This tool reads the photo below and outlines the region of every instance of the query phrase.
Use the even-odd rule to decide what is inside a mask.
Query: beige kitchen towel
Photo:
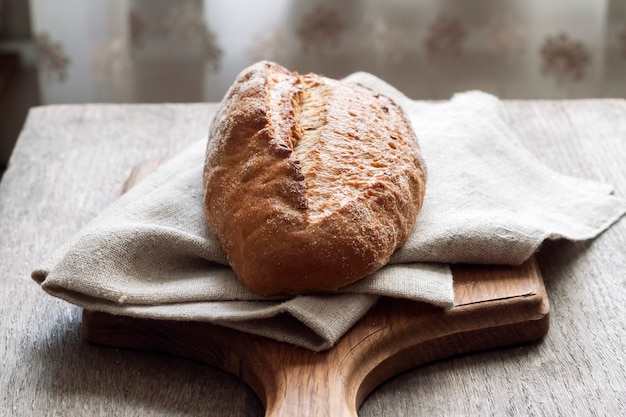
[[[207,229],[202,212],[202,170],[206,140],[197,141],[115,202],[82,230],[54,257],[31,274],[45,291],[82,307],[117,314],[163,319],[207,321],[291,343],[317,351],[329,348],[383,295],[424,301],[446,308],[453,302],[452,279],[447,263],[463,262],[517,264],[528,258],[543,240],[549,238],[588,239],[597,235],[625,213],[626,204],[612,195],[609,185],[559,175],[537,161],[520,144],[507,124],[506,115],[498,98],[479,92],[462,93],[443,103],[413,102],[378,78],[366,73],[358,73],[347,78],[386,93],[406,109],[418,135],[429,171],[429,178],[424,207],[407,245],[396,253],[389,264],[374,274],[336,294],[304,296],[289,298],[260,298],[244,288],[229,267],[219,244]]]

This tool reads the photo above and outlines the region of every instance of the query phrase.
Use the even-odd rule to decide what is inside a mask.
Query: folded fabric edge
[[[298,314],[296,309],[283,307],[284,302],[269,307],[255,317],[244,317],[236,318],[227,316],[214,318],[202,317],[195,315],[183,316],[164,313],[157,310],[178,309],[181,305],[208,304],[212,303],[182,303],[166,305],[125,305],[66,290],[61,290],[54,288],[43,288],[47,293],[80,308],[120,316],[154,320],[203,322],[225,327],[240,331],[299,346],[317,352],[331,348],[355,323],[362,318],[376,302],[378,297],[373,296],[369,304],[337,332],[330,332],[319,324],[302,314]],[[213,302],[217,304],[224,304],[229,302]],[[264,300],[257,303],[266,303]]]
[[[532,247],[530,247],[524,258],[519,264],[524,262],[537,252],[538,252],[540,247],[547,241],[566,240],[572,242],[581,242],[595,239],[607,231],[612,225],[621,220],[624,215],[626,215],[626,203],[622,202],[622,205],[616,213],[598,226],[590,230],[588,234],[583,234],[575,236],[570,235],[566,236],[558,234],[554,234],[546,233],[542,235]]]
[[[384,267],[372,274],[340,290],[340,292],[370,294],[427,303],[442,308],[451,308],[454,304],[454,291],[452,274],[449,264],[439,263],[396,263],[390,262]]]
[[[285,332],[285,328],[290,327],[289,322],[292,317],[286,314],[268,319],[243,321],[244,322],[226,322],[217,324],[228,328],[250,334],[301,347],[314,352],[321,352],[330,349],[336,344],[343,334],[338,338],[326,339],[309,328],[305,326],[299,326],[301,333],[292,332],[288,334]],[[302,323],[296,319],[293,318],[298,323]]]
[[[373,274],[337,291],[337,296],[362,296],[371,295],[401,298],[447,308],[452,306],[454,296],[451,271],[447,264],[408,262],[410,263],[390,263],[384,266]],[[53,295],[71,292],[78,294],[83,298],[93,298],[117,304],[152,305],[156,292],[134,291],[129,293],[126,288],[120,288],[116,286],[95,286],[88,282],[81,291],[71,284],[72,280],[68,281],[57,271],[39,267],[31,273],[32,279],[46,291]],[[228,265],[223,265],[205,257],[200,253],[194,253],[195,257],[208,263],[221,271],[229,271],[229,276],[225,278],[218,274],[217,281],[227,279],[236,281],[228,285],[228,291],[218,294],[204,291],[201,297],[182,297],[170,299],[163,304],[224,301],[222,302],[285,302],[299,298],[291,296],[262,297],[247,290],[238,280]],[[89,270],[74,272],[74,275],[91,276],[87,281],[108,282],[112,281],[113,275],[93,275]],[[204,276],[218,272],[213,269],[204,269]]]
[[[572,230],[568,233],[558,232],[545,232],[539,238],[535,246],[529,250],[526,259],[530,257],[539,247],[544,242],[548,240],[557,240],[561,239],[576,242],[591,240],[597,238],[610,229],[613,225],[621,220],[626,214],[626,200],[616,196],[612,185],[604,182],[582,178],[576,178],[555,172],[555,175],[569,179],[584,181],[594,185],[596,189],[595,195],[589,197],[590,205],[593,205],[598,216],[602,221],[596,223],[577,216],[573,216],[579,226],[577,231]]]
[[[39,268],[34,270],[31,272],[31,277],[34,281],[40,285],[43,284],[49,273],[48,269],[43,268]]]
[[[594,239],[600,236],[609,230],[611,226],[621,220],[621,219],[626,213],[626,211],[622,211],[621,214],[616,215],[609,219],[594,230],[592,230],[587,234],[583,234],[575,236],[565,236],[557,234],[549,235],[544,240],[554,240],[563,239],[574,242],[578,242],[590,240]]]
[[[355,324],[376,304],[380,297],[376,295],[366,294],[346,294],[350,299],[349,305],[342,304],[341,312],[344,313],[341,317],[342,321],[339,327],[333,326],[328,317],[324,318],[315,313],[315,311],[307,311],[311,314],[305,314],[306,308],[302,309],[293,303],[288,301],[284,303],[284,312],[290,315],[306,326],[317,334],[330,341],[336,341],[348,331]],[[314,299],[318,296],[310,296]],[[349,311],[349,314],[344,314]]]

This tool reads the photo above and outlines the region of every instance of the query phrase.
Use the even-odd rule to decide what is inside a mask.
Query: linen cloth
[[[429,175],[424,205],[408,243],[394,254],[389,264],[377,272],[335,294],[312,295],[287,298],[261,298],[241,285],[230,268],[217,240],[206,227],[202,209],[203,190],[202,175],[206,139],[199,140],[113,203],[83,229],[51,259],[32,273],[32,277],[49,293],[85,308],[117,314],[160,319],[207,321],[320,351],[329,348],[384,295],[427,302],[446,308],[453,305],[453,290],[449,263],[518,264],[527,259],[545,239],[563,238],[578,240],[593,238],[626,213],[626,203],[613,195],[610,185],[560,175],[541,163],[522,146],[508,125],[506,112],[497,97],[476,91],[457,94],[450,101],[431,103],[411,100],[385,82],[368,73],[356,73],[347,78],[345,82],[357,82],[388,95],[405,109],[418,136]]]

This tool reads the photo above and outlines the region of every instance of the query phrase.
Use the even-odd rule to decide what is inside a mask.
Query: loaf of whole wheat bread
[[[416,136],[401,108],[387,97],[360,85],[347,83],[313,74],[298,75],[274,63],[262,61],[241,71],[220,105],[210,127],[204,173],[205,194],[204,207],[207,223],[222,245],[231,266],[246,287],[261,295],[296,294],[335,290],[360,279],[385,265],[394,251],[406,242],[422,204],[426,181],[426,169],[420,153]]]

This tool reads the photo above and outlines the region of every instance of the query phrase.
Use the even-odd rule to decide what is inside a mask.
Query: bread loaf
[[[259,62],[241,72],[220,105],[210,127],[204,174],[205,193],[204,206],[207,223],[220,242],[233,269],[246,287],[261,295],[296,294],[335,290],[360,279],[385,265],[394,251],[406,242],[422,204],[426,180],[426,169],[420,153],[416,136],[401,108],[387,97],[360,85],[341,82],[314,74],[300,75],[271,62]]]

